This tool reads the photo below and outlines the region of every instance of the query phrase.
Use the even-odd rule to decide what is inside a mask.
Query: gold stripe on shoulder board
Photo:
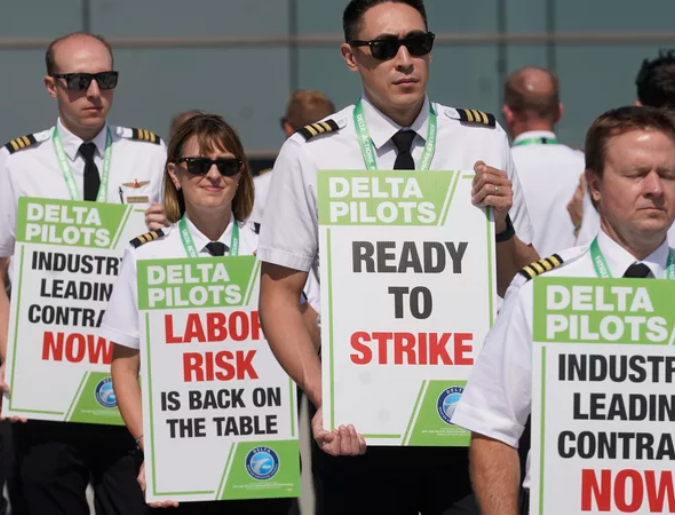
[[[161,229],[149,232],[138,236],[130,241],[130,244],[135,248],[137,248],[144,244],[154,240],[158,239],[164,235],[163,231]]]
[[[554,269],[562,265],[564,261],[557,253],[550,256],[534,262],[524,267],[518,273],[528,280],[532,279],[544,273]]]
[[[339,130],[339,126],[334,120],[330,119],[325,121],[309,124],[304,127],[298,131],[305,139],[305,140],[309,140],[321,134],[327,134]]]

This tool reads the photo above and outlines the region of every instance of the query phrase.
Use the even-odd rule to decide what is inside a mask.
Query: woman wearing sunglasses
[[[114,342],[112,369],[113,383],[120,411],[130,432],[136,439],[140,448],[144,448],[141,395],[138,379],[140,358],[139,353],[136,264],[137,259],[153,259],[239,255],[253,255],[257,247],[257,235],[254,227],[246,222],[253,205],[253,188],[252,175],[241,143],[235,131],[220,116],[205,114],[193,117],[179,127],[169,142],[164,189],[166,215],[171,225],[167,228],[156,232],[157,238],[143,245],[144,238],[137,238],[124,259],[120,276],[112,294],[99,334]],[[236,514],[285,515],[293,502],[289,499],[271,499],[267,500],[183,503],[179,507],[177,502],[152,503],[157,507],[178,507],[179,514]],[[145,466],[141,465],[138,481],[145,490]]]

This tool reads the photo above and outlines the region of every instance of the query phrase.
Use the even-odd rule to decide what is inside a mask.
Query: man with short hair
[[[169,133],[169,141],[173,135],[181,124],[193,117],[202,114],[206,114],[205,111],[193,109],[181,112],[176,115],[171,119]]]
[[[675,50],[660,50],[657,58],[644,60],[635,80],[637,99],[634,103],[639,106],[648,106],[662,109],[675,110]],[[583,205],[583,215],[577,244],[581,245],[590,242],[600,230],[600,218],[589,197],[585,197]],[[675,227],[671,227],[668,238],[671,245],[675,245]]]
[[[553,72],[537,67],[526,67],[511,73],[505,82],[503,114],[508,132],[513,139],[512,152],[534,230],[533,245],[539,254],[543,256],[575,245],[577,231],[567,211],[567,205],[574,193],[584,169],[583,153],[562,144],[554,132],[555,127],[560,120],[563,112],[563,106],[560,100],[559,79]]]
[[[146,209],[146,222],[163,224],[164,216],[152,210],[160,200],[166,149],[158,136],[148,130],[117,127],[106,122],[112,104],[119,73],[114,70],[112,50],[102,37],[80,32],[59,38],[51,43],[46,53],[47,74],[44,81],[48,94],[57,101],[59,115],[56,126],[44,131],[16,138],[0,149],[0,279],[4,279],[5,264],[14,253],[19,196],[129,204]],[[20,481],[29,514],[89,515],[85,491],[92,478],[95,495],[95,508],[98,515],[141,514],[147,509],[136,477],[140,463],[134,440],[125,427],[31,420],[14,428]],[[4,369],[6,356],[9,301],[4,289],[0,289],[0,379],[6,392]],[[59,377],[44,377],[44,382],[57,382]],[[21,342],[22,345],[33,345],[37,342]]]
[[[327,432],[322,425],[321,361],[297,311],[297,300],[310,270],[317,270],[318,258],[317,174],[321,170],[362,170],[367,169],[410,170],[476,170],[471,200],[475,205],[493,207],[495,220],[498,290],[503,292],[513,276],[532,257],[530,223],[506,136],[492,115],[476,110],[451,108],[430,101],[426,93],[434,34],[429,32],[425,7],[421,0],[351,0],[343,13],[345,40],[340,49],[349,70],[360,75],[364,93],[359,101],[319,123],[307,125],[286,141],[275,164],[258,253],[262,263],[260,312],[265,334],[281,365],[305,392],[317,410],[312,422],[314,439],[319,446],[318,512],[325,514],[438,514],[471,513],[474,508],[467,473],[467,449],[455,448],[372,447],[366,452],[364,439],[353,426],[343,426]]]
[[[307,125],[318,122],[334,112],[335,108],[331,100],[323,92],[312,90],[298,90],[293,92],[288,102],[285,114],[281,119],[281,126],[286,138],[290,138],[295,133]],[[261,224],[267,200],[272,175],[270,169],[263,171],[254,178],[255,192],[255,201],[253,211],[251,215],[251,220]]]
[[[636,277],[664,279],[673,250],[669,248],[666,235],[675,218],[675,117],[669,112],[649,107],[629,106],[607,112],[593,122],[586,137],[586,178],[601,219],[601,231],[591,244],[565,250],[549,259],[547,277]],[[533,277],[543,272],[544,266],[526,268],[514,279],[499,317],[489,334],[464,393],[451,419],[454,424],[472,431],[471,454],[471,476],[474,490],[483,515],[516,515],[519,511],[518,497],[520,474],[517,448],[519,439],[531,411],[532,390],[533,300]],[[529,492],[529,466],[524,485]],[[520,513],[528,513],[527,501]],[[604,273],[597,266],[602,261]]]

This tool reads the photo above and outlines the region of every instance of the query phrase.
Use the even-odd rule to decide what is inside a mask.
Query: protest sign
[[[119,425],[123,423],[120,417],[110,377],[112,352],[111,343],[96,335],[120,268],[124,250],[132,238],[145,231],[144,212],[127,205],[31,198],[21,197],[19,201],[15,252],[13,258],[13,276],[7,356],[6,380],[10,387],[10,395],[3,400],[3,416],[19,416],[35,419]]]
[[[472,171],[424,172],[392,171],[325,171],[318,174],[319,224],[322,290],[322,346],[324,427],[330,429],[352,423],[371,445],[466,446],[469,442],[468,432],[451,424],[451,418],[495,313],[495,241],[490,213],[471,204]]]
[[[542,515],[566,515],[592,513],[675,513],[675,439],[673,431],[675,419],[675,345],[675,281],[615,279],[589,279],[541,277],[534,279],[532,415],[532,479],[530,513]]]
[[[141,260],[137,262],[138,302],[141,330],[141,368],[147,491],[146,501],[204,501],[211,500],[298,497],[300,480],[295,386],[277,362],[263,335],[257,310],[260,264],[253,255],[218,258],[194,259]]]

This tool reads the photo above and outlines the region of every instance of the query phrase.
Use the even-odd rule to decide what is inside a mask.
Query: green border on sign
[[[291,412],[291,437],[295,439],[295,426],[294,422],[295,406],[295,394],[294,396],[295,385],[291,377],[289,377],[290,408]]]
[[[406,445],[410,438],[413,425],[416,413],[417,413],[418,407],[420,405],[427,382],[426,380],[423,380],[415,402],[413,408],[404,436],[402,443],[402,445]]]
[[[493,287],[493,264],[491,259],[488,259],[488,293],[489,303],[488,301],[489,309],[489,324],[491,328],[494,323],[494,310]],[[491,212],[491,207],[486,207],[487,233],[487,244],[488,256],[492,256],[492,248],[494,236],[492,235],[493,228]]]
[[[26,413],[30,413],[52,415],[64,415],[64,412],[60,411],[52,411],[17,408],[13,406],[12,398],[12,393],[14,390],[14,382],[16,374],[17,346],[19,331],[21,292],[21,287],[23,275],[24,263],[24,256],[25,248],[22,244],[19,259],[20,263],[19,270],[19,276],[16,289],[17,291],[16,318],[14,330],[13,352],[12,361],[12,378],[10,383],[9,404],[9,410],[18,411]]]
[[[546,387],[546,353],[547,349],[546,346],[542,346],[542,379],[541,400],[540,441],[540,481],[539,504],[539,514],[543,515],[544,501],[544,465],[545,461],[544,459],[545,455],[544,451],[545,443],[545,409]]]
[[[335,425],[334,376],[334,344],[333,337],[334,333],[333,326],[333,304],[332,295],[333,291],[332,284],[332,256],[331,233],[331,228],[326,228],[327,250],[328,290],[328,304],[329,330],[329,373],[330,395],[331,410],[330,415],[330,430],[335,429]]]

